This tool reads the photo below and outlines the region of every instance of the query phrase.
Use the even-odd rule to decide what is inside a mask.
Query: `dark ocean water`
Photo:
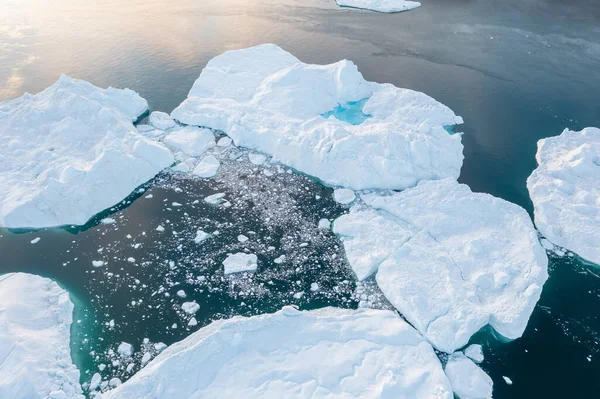
[[[294,2],[287,0],[130,1],[0,0],[0,99],[13,98],[26,92],[37,92],[55,82],[61,72],[103,86],[130,87],[147,99],[152,110],[172,111],[182,100],[208,60],[224,51],[273,41],[306,62],[329,63],[344,58],[353,60],[367,79],[426,92],[464,117],[464,163],[460,180],[476,191],[487,192],[516,203],[533,212],[524,182],[535,166],[536,140],[571,129],[600,125],[600,3],[592,1],[525,0],[521,1],[431,0],[409,13],[389,15],[336,8],[333,0]],[[111,360],[107,352],[125,340],[137,348],[159,342],[173,343],[215,318],[270,312],[289,302],[307,309],[330,305],[356,308],[355,282],[346,264],[340,244],[331,234],[315,228],[320,217],[333,218],[345,211],[331,202],[331,191],[304,177],[285,173],[268,178],[244,162],[232,165],[221,181],[200,182],[175,176],[160,176],[115,210],[102,215],[83,229],[55,229],[23,234],[0,230],[0,272],[25,271],[52,277],[69,290],[77,301],[72,348],[84,382],[101,365]],[[523,338],[509,343],[496,340],[489,331],[482,331],[473,340],[485,343],[485,369],[495,381],[494,398],[587,398],[599,396],[600,266],[550,255],[550,277]],[[259,257],[259,273],[253,278],[223,276],[218,269],[227,252],[245,250],[273,255]],[[179,290],[201,305],[195,327],[179,309]],[[204,204],[201,199],[216,192],[225,192],[233,207],[226,208]],[[199,229],[221,233],[198,247],[192,240]],[[126,377],[136,371],[117,364],[102,373]],[[109,215],[117,221],[106,226],[98,220]],[[90,263],[101,258],[108,264],[96,269]],[[289,259],[284,263],[273,262],[284,251]],[[251,238],[245,245],[236,240],[240,233]],[[515,384],[507,386],[501,376],[509,376]],[[319,283],[320,291],[309,291],[313,282]],[[34,237],[42,237],[36,245],[29,243]],[[162,233],[155,230],[159,224],[166,228]]]

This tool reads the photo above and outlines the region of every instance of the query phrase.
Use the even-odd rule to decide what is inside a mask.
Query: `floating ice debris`
[[[131,123],[147,109],[147,102],[136,93],[127,89],[100,89],[84,81],[73,79],[63,75],[54,85],[35,95],[26,94],[17,99],[0,102],[0,160],[0,224],[7,227],[38,228],[62,225],[83,225],[94,215],[118,203],[143,183],[154,177],[159,171],[173,163],[173,156],[167,148],[142,136]]]
[[[341,216],[334,222],[334,231],[342,236],[348,260],[359,278],[364,279],[375,271],[377,283],[386,297],[437,349],[450,353],[466,345],[473,334],[488,324],[505,337],[512,339],[521,337],[547,278],[547,256],[540,244],[536,232],[526,211],[518,206],[487,194],[473,193],[468,187],[450,179],[438,181],[423,181],[416,187],[389,196],[363,195],[362,199],[370,208],[353,208],[350,214]]]
[[[211,130],[190,126],[176,128],[164,138],[164,143],[169,146],[179,150],[190,156],[196,157],[202,155],[207,150],[215,146],[216,145],[214,135]]]
[[[446,365],[445,371],[456,396],[461,399],[492,399],[493,384],[492,379],[480,368],[471,360],[459,352],[450,356]]]
[[[127,260],[129,263],[134,263],[136,262],[135,258],[131,257],[128,257]]]
[[[513,384],[512,380],[508,377],[506,376],[504,376],[502,377],[507,385],[511,385]]]
[[[192,173],[197,176],[204,178],[209,178],[214,176],[217,174],[220,164],[219,160],[213,155],[205,156],[195,168]]]
[[[337,189],[335,190],[334,191],[334,199],[337,203],[344,204],[344,205],[352,203],[355,199],[356,197],[354,191],[349,189]]]
[[[484,358],[484,355],[482,350],[482,346],[478,344],[472,344],[465,349],[464,354],[469,358],[473,360],[474,362],[479,363],[483,362]]]
[[[279,256],[278,258],[274,259],[274,263],[279,264],[283,264],[281,263],[285,262],[286,256],[284,255]]]
[[[318,291],[319,289],[319,284],[317,283],[311,283],[311,288],[310,286],[311,291]]]
[[[204,201],[207,203],[211,204],[216,205],[221,203],[223,198],[225,197],[225,193],[217,193],[212,195],[211,195],[204,198]]]
[[[320,229],[330,229],[331,225],[331,223],[329,219],[326,219],[324,218],[319,220],[318,227]]]
[[[221,137],[217,143],[218,148],[219,147],[229,147],[232,143],[232,142],[231,138],[227,137]]]
[[[105,262],[101,260],[93,260],[92,263],[93,267],[101,267],[105,265]]]
[[[163,351],[163,350],[167,348],[167,345],[161,342],[154,344],[154,349],[159,353]]]
[[[100,374],[98,373],[94,373],[90,382],[89,389],[90,392],[94,391],[99,388],[102,381],[102,378]]]
[[[133,346],[130,344],[122,341],[117,350],[120,356],[125,357],[131,357],[133,354]]]
[[[241,234],[242,235],[238,235],[237,239],[240,243],[244,243],[248,241],[250,239],[246,236]]]
[[[214,322],[168,348],[128,381],[116,389],[103,394],[102,399],[139,398],[152,398],[156,399],[201,397],[246,398],[335,398],[339,397],[378,398],[384,393],[390,397],[410,397],[416,399],[452,399],[452,389],[432,348],[417,332],[393,312],[369,310],[359,311],[329,308],[302,313],[290,306],[281,311],[249,318],[239,317]]]
[[[102,224],[107,225],[116,223],[114,218],[103,218],[101,221]]]
[[[197,245],[198,244],[210,237],[210,234],[207,233],[202,230],[198,230],[194,239],[194,241]]]
[[[152,356],[150,353],[144,353],[144,354],[141,359],[141,364],[144,365],[148,363],[151,360]]]
[[[177,291],[177,296],[181,298],[186,298],[187,295],[186,294],[184,290],[181,290]]]
[[[248,157],[251,163],[255,165],[262,165],[266,160],[267,159],[265,155],[257,153],[250,152],[249,154],[248,152]]]
[[[84,399],[79,382],[80,373],[71,360],[70,339],[70,330],[72,322],[73,307],[68,293],[51,280],[37,276],[21,273],[0,275],[0,302],[3,306],[0,315],[0,398],[21,399],[44,398]]]
[[[152,199],[153,198],[153,194],[149,194],[144,197],[147,199]]]
[[[182,310],[186,313],[192,315],[196,313],[199,310],[200,306],[198,303],[194,302],[186,302],[182,304]]]
[[[37,237],[30,241],[31,244],[35,244],[39,242],[42,239],[39,237]]]
[[[329,65],[312,65],[304,63],[275,45],[262,45],[246,49],[225,52],[209,62],[192,88],[187,98],[171,115],[184,124],[207,127],[223,131],[233,139],[236,145],[251,148],[272,156],[275,160],[321,180],[328,185],[348,187],[359,190],[368,188],[401,189],[413,186],[422,179],[458,178],[463,158],[460,134],[450,135],[443,127],[463,122],[450,109],[424,94],[386,84],[366,82],[351,61],[342,61]],[[321,116],[339,105],[364,100],[363,112],[371,116],[362,123],[355,125],[333,117]]]
[[[370,10],[385,13],[394,13],[412,10],[421,6],[421,2],[402,0],[336,0],[336,2],[339,6],[359,9]]]
[[[189,320],[188,325],[188,326],[192,327],[197,325],[198,324],[197,320],[193,317]]]
[[[176,122],[167,114],[159,111],[155,111],[150,114],[149,119],[149,123],[154,127],[161,130],[167,130],[172,128],[176,126]]]
[[[564,130],[561,135],[540,140],[536,157],[539,166],[527,180],[527,186],[534,205],[535,223],[542,234],[554,244],[569,249],[590,262],[600,264],[600,128],[587,128],[579,132]]]
[[[230,255],[223,261],[224,273],[227,274],[236,273],[246,271],[253,271],[257,269],[257,256],[253,254],[237,253],[236,254]]]
[[[115,388],[121,385],[122,385],[122,381],[118,378],[117,379],[116,377],[109,380],[109,385],[111,388]]]
[[[165,229],[162,225],[158,225],[160,226],[157,226],[155,230],[159,232],[164,232],[165,230]]]

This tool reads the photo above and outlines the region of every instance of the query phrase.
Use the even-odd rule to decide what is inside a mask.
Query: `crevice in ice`
[[[365,114],[363,111],[364,106],[369,99],[370,98],[366,98],[361,100],[338,105],[336,108],[321,115],[323,118],[327,119],[333,117],[341,121],[343,121],[353,125],[359,125],[372,116],[369,114]]]

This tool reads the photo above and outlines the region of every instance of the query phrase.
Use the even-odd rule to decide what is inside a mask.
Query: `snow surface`
[[[385,13],[393,13],[407,11],[420,7],[421,3],[419,2],[403,0],[336,0],[336,2],[339,6],[369,10]]]
[[[196,157],[201,155],[208,149],[216,146],[214,134],[209,129],[202,129],[192,126],[188,126],[184,127],[180,127],[171,131],[164,139],[163,143],[190,156]]]
[[[492,399],[493,384],[492,379],[470,359],[459,352],[449,356],[445,369],[446,374],[456,395],[461,399]]]
[[[136,188],[173,163],[173,157],[167,148],[140,135],[132,124],[147,108],[147,102],[136,93],[127,89],[101,89],[81,80],[72,79],[63,75],[54,85],[35,95],[26,94],[19,98],[0,103],[0,170],[0,225],[13,228],[38,228],[62,225],[83,225],[94,215],[118,203]]]
[[[587,128],[579,132],[564,130],[561,135],[540,140],[536,157],[539,166],[527,180],[527,186],[534,205],[535,223],[542,234],[551,242],[574,252],[583,258],[600,265],[600,128]]]
[[[547,256],[538,239],[537,234],[526,211],[518,206],[487,194],[473,193],[468,187],[450,179],[438,181],[424,181],[414,188],[386,196],[371,194],[361,196],[370,207],[355,206],[349,214],[341,216],[334,223],[334,232],[342,236],[348,261],[361,281],[376,271],[376,281],[386,297],[437,349],[450,353],[466,345],[473,334],[488,324],[506,338],[513,339],[521,337],[547,278]]]
[[[253,254],[238,253],[230,255],[223,261],[224,269],[224,273],[227,274],[242,272],[247,271],[253,271],[257,269],[257,256]]]
[[[331,308],[301,312],[289,306],[279,312],[247,318],[239,317],[215,322],[168,348],[128,381],[119,387],[102,395],[102,399],[223,398],[379,398],[452,399],[452,389],[431,346],[411,327],[392,311],[364,310],[355,311]]]
[[[386,84],[366,82],[353,62],[345,60],[329,65],[313,65],[304,63],[275,45],[268,44],[245,49],[226,52],[210,61],[194,84],[187,99],[170,115],[184,124],[202,126],[223,131],[232,138],[236,145],[255,149],[272,156],[274,162],[280,162],[319,179],[326,184],[357,189],[379,188],[386,189],[402,189],[414,186],[420,179],[458,178],[463,161],[461,135],[448,133],[443,127],[463,122],[450,109],[424,94]],[[363,112],[369,115],[362,124],[355,125],[331,116],[325,119],[322,115],[340,106],[365,99]]]
[[[23,399],[84,399],[79,382],[79,372],[71,360],[69,340],[73,309],[68,293],[51,280],[37,276],[21,273],[1,275],[0,283],[0,398]]]

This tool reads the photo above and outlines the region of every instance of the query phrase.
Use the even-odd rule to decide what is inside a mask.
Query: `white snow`
[[[200,306],[200,305],[195,302],[186,302],[182,304],[182,310],[186,313],[192,315],[196,313],[199,310]]]
[[[150,114],[149,119],[149,124],[158,129],[163,130],[167,130],[172,128],[176,126],[176,122],[168,114],[159,111],[155,111]]]
[[[253,254],[237,253],[228,256],[223,262],[224,269],[224,273],[227,274],[236,273],[246,271],[253,271],[257,269],[257,256]]]
[[[220,164],[219,160],[213,155],[205,156],[195,168],[192,173],[197,176],[204,178],[209,178],[215,176],[218,171]]]
[[[260,399],[301,398],[374,398],[452,399],[452,389],[431,346],[411,327],[391,311],[364,310],[358,311],[330,308],[307,312],[301,312],[288,306],[279,312],[246,318],[238,316],[228,320],[216,321],[168,348],[128,381],[116,389],[103,394],[102,399],[229,398]]]
[[[335,202],[346,205],[351,203],[355,200],[356,196],[353,190],[342,188],[343,189],[338,189],[334,190],[334,198]]]
[[[0,224],[7,227],[38,228],[62,225],[83,225],[94,215],[118,203],[139,186],[173,163],[173,156],[167,148],[140,135],[131,122],[147,109],[147,102],[136,93],[127,89],[100,89],[84,81],[73,79],[63,75],[54,85],[35,95],[26,94],[17,99],[0,102],[0,206]]]
[[[554,244],[569,249],[590,262],[600,264],[600,128],[587,128],[579,132],[564,130],[561,135],[540,140],[536,157],[539,166],[527,180],[527,186],[534,205],[535,223],[542,234]]]
[[[468,187],[450,179],[438,181],[422,181],[417,187],[387,196],[372,194],[361,197],[370,208],[353,207],[350,214],[341,216],[334,223],[334,232],[341,235],[348,260],[360,280],[375,272],[377,283],[386,297],[437,349],[450,353],[466,345],[473,334],[488,324],[506,338],[513,339],[521,337],[547,278],[547,256],[540,244],[536,232],[526,211],[518,206],[487,194],[473,193]]]
[[[167,145],[181,151],[190,156],[196,157],[202,155],[207,150],[216,146],[214,134],[209,129],[203,129],[193,126],[185,126],[173,130],[165,137],[163,142]]]
[[[469,346],[464,350],[464,354],[469,358],[473,360],[474,362],[479,363],[483,362],[484,358],[483,349],[482,351],[482,346],[478,344],[473,344]]]
[[[229,51],[211,60],[204,69],[185,100],[172,114],[175,119],[186,124],[221,130],[231,137],[236,145],[251,148],[272,156],[274,162],[280,162],[319,179],[328,185],[364,189],[372,188],[401,189],[413,186],[422,179],[458,178],[463,158],[460,134],[451,135],[443,127],[462,122],[450,109],[424,94],[386,84],[366,82],[353,62],[345,60],[329,65],[313,65],[304,63],[275,45],[268,44],[241,50]],[[340,107],[356,108],[363,104],[362,112],[366,118],[359,124],[351,119],[352,110],[337,112],[342,120],[326,113],[338,111]]]
[[[449,356],[445,369],[446,374],[455,393],[460,399],[492,399],[493,384],[492,379],[480,368],[471,360],[459,352]]]
[[[70,329],[72,321],[73,307],[68,293],[51,280],[37,276],[21,273],[0,275],[0,398],[21,399],[43,399],[47,398],[84,399],[79,382],[79,371],[72,362],[70,348]]]
[[[411,10],[421,6],[420,2],[404,0],[336,0],[336,2],[339,6],[346,7],[369,10],[385,13],[393,13]]]

